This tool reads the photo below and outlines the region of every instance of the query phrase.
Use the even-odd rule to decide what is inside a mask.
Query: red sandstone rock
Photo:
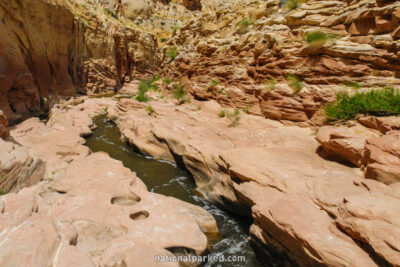
[[[385,133],[392,130],[400,130],[400,117],[381,117],[368,116],[364,117],[361,117],[359,120],[360,123],[367,127],[378,130],[382,133]]]
[[[367,165],[365,172],[365,177],[370,179],[374,179],[382,182],[386,184],[392,184],[400,181],[400,133],[397,131],[386,135],[382,137],[374,137],[367,140],[365,161]]]
[[[324,156],[335,159],[339,161],[349,162],[359,167],[362,166],[365,149],[366,140],[370,137],[375,137],[379,135],[369,130],[366,128],[359,125],[353,127],[341,126],[336,127],[328,126],[324,126],[318,129],[318,133],[316,139],[321,145],[322,149],[323,150],[319,152]]]
[[[9,131],[7,118],[6,118],[4,114],[0,109],[0,138],[6,139],[9,135]]]

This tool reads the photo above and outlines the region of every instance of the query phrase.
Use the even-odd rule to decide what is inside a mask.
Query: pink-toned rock
[[[320,143],[322,148],[319,152],[322,156],[337,160],[351,163],[359,167],[362,166],[365,149],[366,140],[371,137],[375,137],[379,135],[369,130],[368,129],[359,125],[351,127],[343,126],[331,127],[333,126],[324,126],[319,128],[316,140]]]
[[[324,213],[316,206],[304,199],[291,196],[275,191],[275,193],[268,192],[265,203],[269,203],[262,205],[253,207],[253,215],[256,221],[255,226],[264,229],[268,229],[264,237],[273,246],[278,246],[290,251],[290,256],[295,262],[301,266],[317,266],[321,265],[334,266],[377,266],[364,250],[357,246],[355,242],[336,228],[328,215]],[[251,228],[253,233],[255,228]]]
[[[132,144],[145,154],[176,161],[185,166],[194,176],[198,191],[212,201],[216,202],[237,213],[247,214],[252,207],[255,222],[251,229],[251,237],[262,260],[268,261],[266,255],[271,251],[287,255],[290,261],[305,266],[322,264],[334,266],[339,265],[347,265],[376,266],[371,257],[351,238],[340,231],[335,225],[335,218],[339,216],[339,207],[345,197],[362,195],[366,197],[373,193],[392,192],[391,188],[377,181],[363,179],[361,171],[357,168],[352,168],[330,161],[326,161],[315,153],[318,145],[310,129],[282,125],[276,122],[241,113],[241,119],[234,127],[230,126],[229,119],[217,117],[221,107],[214,102],[198,102],[177,106],[170,102],[150,101],[155,112],[149,115],[144,108],[131,99],[120,100],[116,108],[109,111],[109,117],[115,120],[126,140]],[[373,136],[379,135],[357,125]]]
[[[0,266],[97,266],[102,265],[113,266],[122,262],[128,267],[148,264],[153,260],[155,255],[170,255],[181,249],[197,256],[207,249],[207,238],[204,233],[215,233],[217,229],[215,219],[204,209],[176,199],[148,192],[143,182],[120,162],[112,159],[105,153],[97,153],[91,154],[83,144],[84,140],[80,137],[89,133],[93,116],[104,114],[106,106],[114,107],[116,102],[110,99],[87,99],[83,101],[71,101],[54,108],[50,119],[47,124],[31,119],[12,129],[11,135],[37,156],[45,159],[49,162],[44,181],[23,190],[0,197]],[[177,262],[166,266],[178,266]]]
[[[385,133],[392,130],[400,130],[400,117],[383,117],[368,116],[364,117],[361,117],[359,120],[360,123],[367,127],[378,130],[382,133]]]
[[[35,184],[43,179],[46,168],[46,164],[29,150],[17,144],[0,139],[0,191],[5,192],[16,192],[25,187]]]
[[[365,157],[365,162],[367,166],[365,170],[365,177],[370,179],[374,179],[386,184],[392,184],[400,181],[400,133],[396,131],[381,137],[374,137],[367,140],[366,150]]]
[[[374,194],[367,197],[362,195],[346,197],[341,204],[340,211],[340,215],[337,222],[341,229],[355,239],[370,245],[376,254],[380,256],[392,265],[397,266],[400,261],[400,232],[399,228],[400,224],[400,200],[392,197],[379,194]]]
[[[294,90],[287,85],[277,85],[274,90],[265,91],[265,92],[261,94],[261,100],[260,105],[262,113],[266,118],[299,122],[306,122],[311,120],[318,124],[317,112],[326,103],[334,101],[335,96],[333,91],[326,91],[321,88],[315,87],[310,87],[303,89],[300,93],[295,93]]]

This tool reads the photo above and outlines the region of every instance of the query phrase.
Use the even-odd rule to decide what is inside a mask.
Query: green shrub
[[[179,53],[178,52],[176,47],[175,46],[171,46],[166,50],[166,54],[170,59],[172,61],[177,57]]]
[[[238,110],[237,108],[232,111],[231,111],[224,109],[220,110],[220,111],[218,114],[219,117],[222,118],[228,118],[231,122],[232,123],[228,126],[236,126],[239,122],[241,118],[241,114],[239,108]]]
[[[285,8],[289,10],[291,10],[295,9],[300,5],[300,1],[298,0],[288,0],[285,5]]]
[[[168,85],[172,83],[172,79],[168,77],[164,79],[164,84]]]
[[[176,34],[177,30],[181,29],[180,28],[179,26],[172,26],[171,28],[173,32],[174,36]]]
[[[186,90],[184,85],[180,79],[179,82],[175,83],[173,86],[173,95],[172,93],[173,98],[177,99],[179,104],[182,104],[187,101],[187,97],[186,99],[187,94],[187,90]]]
[[[321,31],[312,31],[307,33],[305,39],[307,43],[311,46],[317,46],[321,47],[329,41],[334,40],[337,38],[335,35],[327,33],[325,33]]]
[[[146,94],[149,90],[157,91],[158,90],[158,86],[155,84],[154,83],[159,80],[160,80],[160,76],[158,74],[149,79],[145,79],[140,81],[138,89],[138,93],[135,99],[141,102],[147,102],[148,100],[148,98]]]
[[[118,15],[113,11],[107,8],[104,8],[103,10],[105,14],[110,16],[116,19],[118,19]]]
[[[246,18],[245,18],[237,24],[239,28],[239,33],[243,34],[247,32],[249,26],[253,24],[253,23],[250,19]]]
[[[154,110],[152,106],[150,105],[146,106],[145,109],[146,111],[149,115],[154,113]]]
[[[400,114],[400,92],[398,89],[391,88],[387,88],[380,90],[373,90],[366,92],[357,92],[351,96],[347,92],[337,93],[337,102],[327,105],[325,109],[326,117],[331,120],[347,120],[355,118],[359,114],[366,114],[378,116],[389,115],[396,115]]]
[[[239,109],[235,109],[231,112],[228,112],[226,115],[226,116],[231,122],[232,123],[228,126],[236,126],[239,122],[241,118],[240,110]]]
[[[252,22],[251,21],[251,20],[247,18],[244,18],[243,20],[238,23],[238,26],[244,27],[248,27],[254,23]]]
[[[296,75],[294,74],[290,74],[286,76],[286,80],[288,81],[289,85],[294,91],[295,93],[299,93],[302,90],[303,86],[301,79]]]
[[[218,113],[218,117],[223,118],[226,116],[226,111],[227,113],[226,109],[224,109],[220,110],[220,112]]]

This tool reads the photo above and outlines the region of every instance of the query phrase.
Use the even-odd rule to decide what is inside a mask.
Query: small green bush
[[[226,116],[226,111],[227,113],[226,109],[224,109],[220,110],[220,112],[218,113],[218,117],[223,118]]]
[[[311,46],[322,46],[325,44],[329,41],[334,40],[337,38],[335,35],[327,33],[320,31],[312,31],[307,33],[305,39],[307,43]]]
[[[171,28],[173,32],[174,36],[176,33],[180,28],[179,26],[172,26]]]
[[[150,105],[149,105],[145,107],[146,112],[150,115],[151,114],[153,114],[155,112],[152,106]]]
[[[118,19],[118,15],[113,11],[107,8],[104,8],[103,10],[105,14],[110,16],[116,19]]]
[[[178,103],[181,104],[185,103],[187,100],[186,95],[187,97],[187,90],[186,90],[184,85],[180,79],[179,82],[175,83],[173,86],[173,92],[172,97],[178,100]]]
[[[228,112],[226,115],[226,116],[231,122],[232,123],[228,126],[236,126],[239,122],[241,118],[240,110],[239,109],[235,109],[231,112]]]
[[[294,74],[290,74],[286,76],[286,80],[288,81],[289,85],[294,91],[295,93],[299,93],[302,90],[303,86],[301,79],[296,75]]]
[[[245,18],[237,24],[239,25],[237,26],[248,27],[254,23],[252,22],[251,21],[251,20],[247,18]]]
[[[237,108],[232,111],[231,111],[224,109],[220,110],[220,111],[218,114],[219,117],[222,118],[228,118],[231,122],[232,123],[228,126],[236,126],[239,122],[241,118],[241,114],[239,108],[238,110]]]
[[[366,114],[378,116],[392,115],[396,115],[400,114],[400,92],[398,89],[391,88],[387,88],[380,90],[371,90],[367,92],[357,92],[351,96],[347,92],[337,93],[337,102],[327,105],[325,109],[326,117],[330,120],[347,120],[355,118],[359,114]]]
[[[166,54],[170,59],[172,62],[179,54],[179,53],[176,47],[175,46],[171,46],[166,50]]]
[[[164,79],[164,84],[168,85],[172,83],[172,79],[168,77]]]
[[[293,10],[300,6],[301,2],[300,0],[288,0],[285,5],[285,8],[289,10]]]
[[[248,31],[248,27],[254,23],[250,20],[251,19],[245,18],[237,24],[239,28],[239,33],[243,34],[247,32]]]
[[[138,93],[135,99],[141,102],[147,102],[148,100],[148,98],[146,94],[149,90],[157,91],[158,90],[158,86],[155,84],[154,83],[159,80],[160,80],[160,76],[158,74],[149,79],[145,79],[140,81],[138,89]]]

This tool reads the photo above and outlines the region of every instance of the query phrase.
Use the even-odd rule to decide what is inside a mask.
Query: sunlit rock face
[[[102,5],[78,1],[74,3],[59,1],[18,1],[5,1],[0,7],[0,13],[2,20],[0,27],[0,33],[3,37],[0,42],[0,48],[4,52],[0,59],[0,69],[1,81],[0,106],[10,123],[18,122],[32,115],[44,112],[61,98],[73,95],[78,92],[85,93],[97,93],[117,90],[136,70],[151,69],[157,65],[156,44],[152,36],[132,28],[126,28],[114,13],[107,13],[107,9],[103,9]]]
[[[377,88],[400,85],[399,52],[399,20],[400,4],[396,1],[305,1],[262,1],[241,0],[237,1],[201,1],[201,12],[193,12],[190,21],[181,21],[180,29],[167,44],[178,47],[179,55],[165,71],[170,75],[187,76],[193,94],[200,99],[214,99],[226,106],[257,109],[259,114],[265,117],[303,124],[320,125],[322,121],[319,112],[327,102],[334,101],[336,92],[348,89],[343,84],[350,81],[359,83],[363,88]],[[334,40],[315,44],[306,41],[307,34],[316,31],[327,33],[335,36]],[[301,92],[283,88],[290,84],[286,76],[295,74],[302,82]],[[220,80],[220,87],[208,88],[211,80]],[[276,85],[272,91],[268,81],[273,81]],[[175,18],[180,21],[178,14]]]

